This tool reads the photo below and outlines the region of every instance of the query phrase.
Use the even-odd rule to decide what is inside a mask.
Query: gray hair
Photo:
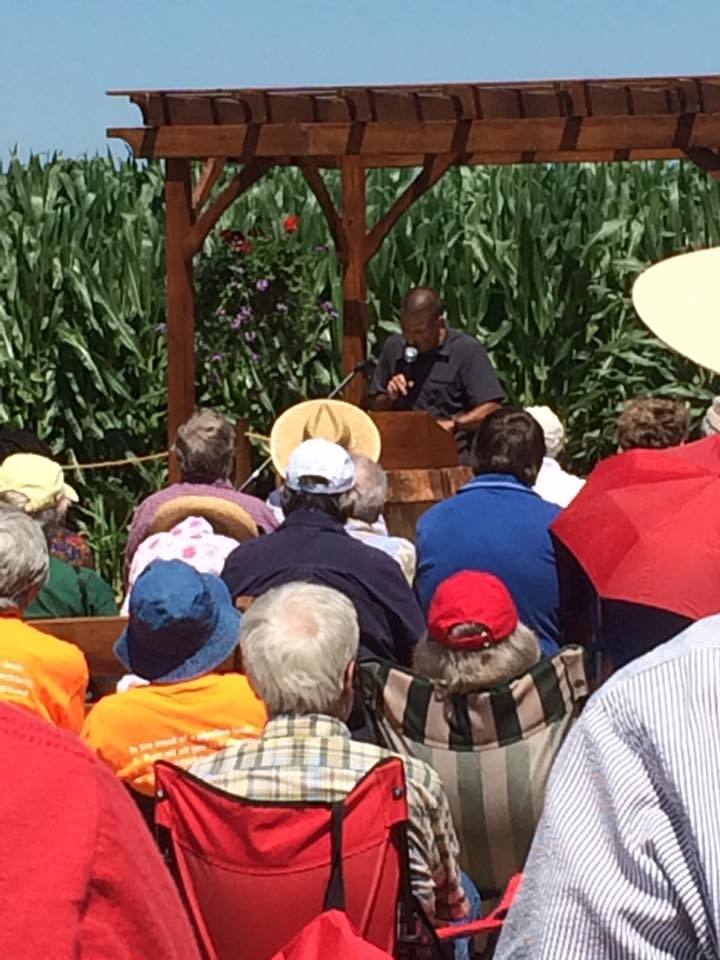
[[[381,466],[369,458],[363,455],[355,454],[352,458],[355,468],[355,488],[353,492],[351,515],[355,519],[369,523],[375,523],[383,512],[388,490],[388,482],[386,474]]]
[[[48,544],[63,527],[68,502],[62,498],[58,503],[38,511],[32,512],[25,510],[30,498],[18,491],[3,491],[0,495],[0,508],[5,507],[15,508],[24,512],[40,525]]]
[[[514,632],[500,643],[481,650],[461,651],[449,649],[429,636],[421,640],[415,648],[413,658],[413,671],[432,680],[444,695],[466,694],[483,690],[507,682],[527,672],[539,661],[541,652],[537,637],[531,629],[519,622]]]
[[[17,609],[21,612],[27,607],[34,592],[45,584],[49,569],[49,557],[48,548],[42,529],[36,521],[20,510],[2,506],[0,510],[0,610]]]
[[[200,409],[184,424],[179,427],[176,439],[172,449],[178,458],[183,476],[187,475],[211,479],[229,479],[234,464],[236,427],[223,413],[208,409]]]
[[[359,639],[359,629],[356,611],[351,601],[341,593],[325,586],[296,582],[270,590],[257,599],[243,617],[240,639],[243,666],[254,689],[265,705],[269,715],[320,713],[338,717],[342,707],[347,666],[357,658]]]

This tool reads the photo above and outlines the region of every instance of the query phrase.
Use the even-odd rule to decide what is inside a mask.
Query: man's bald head
[[[420,353],[434,349],[442,343],[446,334],[443,301],[433,288],[420,287],[409,290],[403,301],[401,319],[403,334],[408,344],[417,348]]]

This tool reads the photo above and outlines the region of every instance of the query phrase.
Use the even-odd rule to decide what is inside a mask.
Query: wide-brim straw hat
[[[172,530],[179,523],[191,516],[203,517],[211,524],[215,533],[229,537],[241,543],[258,536],[258,526],[248,512],[238,505],[224,498],[204,495],[189,495],[175,498],[163,504],[158,510],[150,526],[149,535]]]
[[[648,268],[637,278],[632,291],[633,302],[638,315],[656,336],[675,351],[716,373],[720,373],[720,246],[670,257]]]
[[[377,463],[381,450],[381,438],[377,427],[368,414],[353,404],[337,400],[318,399],[301,402],[285,411],[274,423],[270,437],[270,452],[275,469],[281,477],[285,477],[289,459],[293,451],[306,440],[321,438],[340,445],[352,454],[364,455]]]

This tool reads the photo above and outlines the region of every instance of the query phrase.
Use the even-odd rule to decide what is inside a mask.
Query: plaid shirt
[[[335,802],[346,796],[369,770],[380,761],[395,754],[376,745],[353,741],[345,724],[327,715],[281,716],[270,721],[257,741],[238,744],[197,762],[190,768],[193,774],[230,793],[258,801],[288,801]],[[421,761],[402,756],[405,768],[409,811],[408,835],[413,889],[430,917],[448,920],[460,919],[467,914],[467,904],[461,884],[457,860],[458,843],[447,800],[440,780],[434,770]]]

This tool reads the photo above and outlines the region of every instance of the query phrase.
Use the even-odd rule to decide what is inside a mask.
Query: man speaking
[[[455,434],[460,452],[464,453],[468,446],[467,431],[471,430],[504,399],[504,393],[494,369],[481,343],[473,337],[447,326],[442,300],[433,289],[420,287],[409,291],[403,302],[401,316],[402,334],[393,334],[386,340],[370,385],[370,408],[376,410],[425,410],[446,430]]]

